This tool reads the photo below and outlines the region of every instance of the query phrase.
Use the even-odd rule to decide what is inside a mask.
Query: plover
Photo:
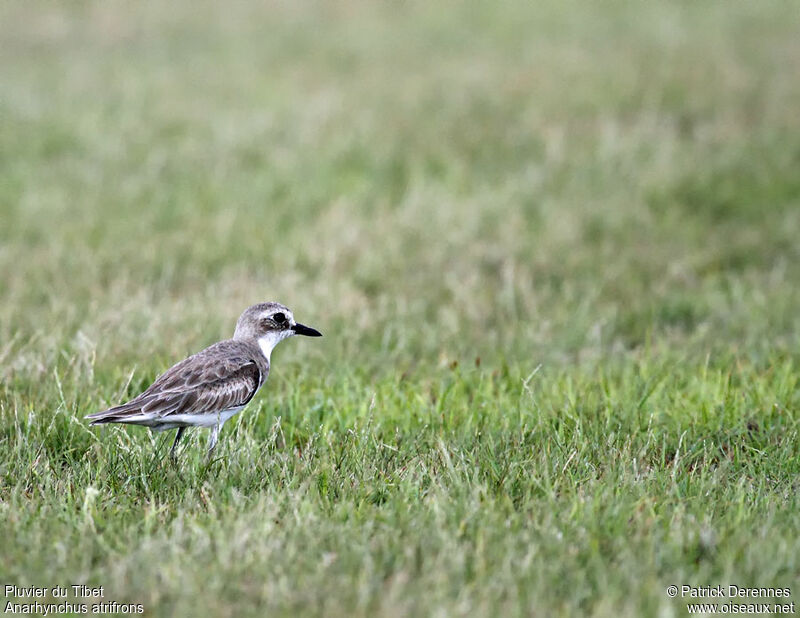
[[[216,343],[176,364],[159,377],[142,393],[126,403],[86,416],[93,424],[121,423],[147,426],[155,432],[178,428],[169,456],[174,460],[179,442],[187,426],[212,428],[208,449],[209,458],[217,442],[219,433],[225,422],[244,408],[256,394],[269,376],[271,350],[282,340],[295,335],[318,337],[323,336],[316,329],[297,323],[288,307],[275,302],[268,302],[250,306],[238,319],[233,338]]]

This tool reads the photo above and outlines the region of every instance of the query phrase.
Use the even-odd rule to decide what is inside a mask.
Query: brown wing
[[[245,351],[235,349],[227,342],[215,345],[175,365],[158,378],[147,390],[129,402],[88,416],[96,423],[123,422],[128,418],[143,414],[155,417],[163,417],[175,414],[197,414],[217,412],[243,406],[251,400],[266,377],[253,357]]]
[[[255,363],[249,363],[232,372],[215,380],[209,380],[210,376],[191,377],[166,391],[155,389],[151,392],[146,391],[140,398],[138,407],[141,413],[162,417],[177,414],[198,414],[222,411],[246,405],[255,394],[260,384],[260,375]]]

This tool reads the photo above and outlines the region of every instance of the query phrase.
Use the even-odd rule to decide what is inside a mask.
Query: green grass
[[[142,603],[147,615],[294,616],[683,616],[686,601],[667,597],[668,584],[790,587],[797,602],[800,547],[800,114],[800,14],[791,2],[750,3],[350,3],[264,6],[254,3],[4,2],[0,12],[0,585],[103,585],[105,601]],[[216,462],[203,464],[205,432],[190,431],[176,471],[164,458],[172,437],[134,428],[89,428],[82,416],[136,394],[173,362],[230,333],[241,309],[261,300],[280,300],[326,335],[321,340],[293,340],[278,347],[267,387],[222,433]]]

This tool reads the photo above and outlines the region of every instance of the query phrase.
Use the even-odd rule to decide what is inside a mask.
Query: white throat
[[[267,361],[269,361],[273,348],[282,340],[293,335],[293,331],[287,329],[282,331],[273,331],[265,334],[258,339],[258,344]]]

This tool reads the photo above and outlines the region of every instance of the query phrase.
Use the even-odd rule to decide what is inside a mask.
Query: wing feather
[[[194,379],[164,392],[144,393],[141,404],[141,413],[163,417],[175,414],[199,414],[217,411],[222,411],[243,406],[251,400],[259,386],[259,371],[254,363],[249,363],[238,370],[224,377],[211,381],[212,376],[207,376],[205,381]]]
[[[154,419],[177,415],[204,414],[223,411],[244,406],[251,400],[266,377],[252,355],[217,344],[176,364],[159,377],[141,394],[127,403],[88,416],[94,423],[125,422],[127,418],[146,416]]]

